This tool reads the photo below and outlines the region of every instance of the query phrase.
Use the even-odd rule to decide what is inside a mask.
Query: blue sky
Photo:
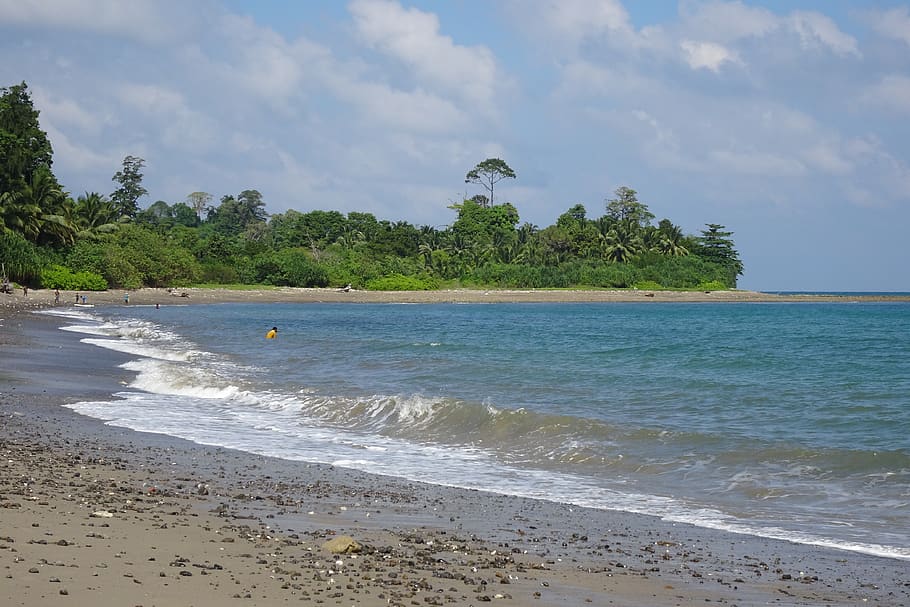
[[[113,191],[112,177],[127,154],[144,157],[148,200],[182,201],[194,190],[221,196],[255,188],[262,193],[269,212],[327,210],[372,212],[380,218],[442,227],[455,219],[449,204],[482,191],[464,183],[465,173],[487,157],[502,157],[519,177],[497,186],[497,202],[512,201],[524,221],[545,227],[578,202],[597,218],[618,186],[632,187],[658,218],[668,217],[692,235],[712,222],[731,229],[746,270],[739,286],[759,290],[910,290],[910,4],[890,1],[784,0],[747,1],[575,0],[328,1],[0,0],[0,87],[26,81],[54,147],[55,173],[70,193]]]

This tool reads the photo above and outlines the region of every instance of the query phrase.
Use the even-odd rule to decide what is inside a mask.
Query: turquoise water
[[[317,461],[428,482],[490,490],[599,508],[635,511],[709,527],[910,559],[910,303],[695,304],[605,304],[480,304],[476,305],[242,304],[110,308],[70,313],[70,329],[90,343],[131,353],[135,382],[109,402],[78,403],[73,408],[114,424],[296,460]],[[266,330],[277,324],[279,339],[264,340]]]

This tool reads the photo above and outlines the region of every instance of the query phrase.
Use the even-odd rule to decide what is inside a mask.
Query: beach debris
[[[99,518],[113,518],[114,514],[108,511],[104,510],[100,510],[92,513],[90,517]]]
[[[325,542],[322,546],[322,548],[334,554],[349,554],[362,552],[363,546],[351,537],[346,535],[342,535]]]

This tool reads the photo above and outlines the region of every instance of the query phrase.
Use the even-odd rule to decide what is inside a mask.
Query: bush
[[[637,281],[633,286],[635,289],[642,290],[659,290],[663,288],[660,284],[654,281],[649,280]]]
[[[636,269],[626,264],[618,263],[605,263],[592,268],[587,278],[583,284],[604,288],[627,288],[631,286],[641,278],[637,274]]]
[[[240,276],[244,283],[261,283],[279,286],[304,287],[325,287],[330,283],[326,270],[312,261],[308,252],[301,248],[292,248],[274,252],[267,252],[259,254],[242,264],[240,270]]]
[[[187,250],[175,245],[169,245],[161,235],[135,225],[122,225],[117,232],[105,235],[98,240],[83,240],[76,243],[67,258],[67,265],[74,270],[92,272],[103,276],[109,284],[129,289],[139,288],[144,285],[156,287],[171,286],[183,286],[197,282],[201,273],[198,263]]]
[[[716,280],[701,283],[697,286],[697,290],[708,291],[727,290],[729,287],[720,281]]]
[[[0,260],[5,268],[9,280],[27,284],[38,276],[42,265],[39,252],[36,246],[17,233],[9,231],[0,233]]]
[[[405,276],[397,274],[371,280],[366,283],[367,290],[382,291],[409,291],[434,290],[438,288],[438,282],[434,279],[430,277],[425,277]]]
[[[84,271],[74,273],[68,268],[58,265],[42,269],[40,280],[42,288],[87,291],[103,291],[108,289],[108,283],[103,277],[95,273]]]
[[[235,284],[240,282],[239,273],[235,267],[229,264],[213,261],[211,262],[203,263],[201,267],[201,278],[203,283],[226,284]]]

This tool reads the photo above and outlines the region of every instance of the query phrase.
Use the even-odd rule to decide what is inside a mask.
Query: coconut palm
[[[623,263],[628,261],[633,257],[642,251],[643,246],[640,237],[628,220],[617,224],[602,239],[602,251],[605,259],[619,263]]]
[[[107,197],[95,192],[87,192],[77,198],[74,207],[75,222],[81,237],[90,236],[101,233],[111,232],[117,229],[119,225],[119,214],[114,205]]]
[[[683,256],[688,255],[689,251],[683,244],[685,238],[680,227],[675,225],[667,219],[663,219],[659,223],[658,231],[659,235],[659,241],[657,245],[657,250],[664,255],[673,256]]]
[[[40,208],[30,203],[21,192],[5,192],[0,195],[0,227],[7,231],[17,232],[30,241],[35,241],[40,230]]]

